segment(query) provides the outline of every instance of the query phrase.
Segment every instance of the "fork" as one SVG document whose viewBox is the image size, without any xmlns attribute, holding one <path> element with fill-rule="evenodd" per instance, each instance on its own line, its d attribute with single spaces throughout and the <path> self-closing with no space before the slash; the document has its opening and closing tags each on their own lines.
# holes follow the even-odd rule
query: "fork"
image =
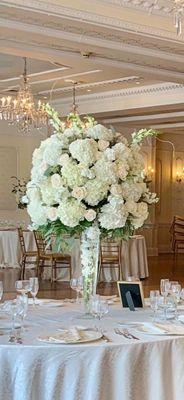
<svg viewBox="0 0 184 400">
<path fill-rule="evenodd" d="M 120 330 L 117 328 L 115 329 L 114 330 L 116 334 L 121 335 L 128 339 L 131 339 L 140 340 L 139 338 L 133 335 L 126 329 Z"/>
</svg>

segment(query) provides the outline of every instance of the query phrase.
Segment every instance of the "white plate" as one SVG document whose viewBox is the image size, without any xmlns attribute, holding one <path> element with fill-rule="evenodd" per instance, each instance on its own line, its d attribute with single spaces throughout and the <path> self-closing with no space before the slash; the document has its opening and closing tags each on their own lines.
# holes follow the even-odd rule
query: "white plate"
<svg viewBox="0 0 184 400">
<path fill-rule="evenodd" d="M 179 321 L 184 324 L 184 315 L 179 315 L 178 318 Z"/>
<path fill-rule="evenodd" d="M 140 326 L 137 326 L 134 328 L 135 330 L 144 334 L 153 335 L 157 335 L 176 336 L 184 336 L 184 328 L 178 325 L 173 325 L 171 324 L 165 327 L 167 328 L 164 329 L 164 324 L 162 329 L 161 325 L 160 327 L 155 324 L 151 323 L 145 323 Z"/>
<path fill-rule="evenodd" d="M 51 299 L 36 299 L 36 301 L 35 305 L 38 306 L 42 306 L 55 307 L 64 306 L 63 301 L 59 300 Z M 29 297 L 28 302 L 29 305 L 33 305 L 33 300 L 34 299 L 30 298 Z"/>
<path fill-rule="evenodd" d="M 70 341 L 69 337 L 67 340 L 62 338 L 62 332 L 61 332 L 57 334 L 55 333 L 48 336 L 41 336 L 37 339 L 40 341 L 41 341 L 52 344 L 77 344 L 90 342 L 98 340 L 102 338 L 102 333 L 92 330 L 88 329 L 90 330 L 80 330 L 80 332 L 81 338 L 78 340 L 71 339 Z M 66 335 L 66 330 L 65 332 L 65 337 Z M 52 338 L 56 340 L 54 340 L 50 339 Z"/>
</svg>

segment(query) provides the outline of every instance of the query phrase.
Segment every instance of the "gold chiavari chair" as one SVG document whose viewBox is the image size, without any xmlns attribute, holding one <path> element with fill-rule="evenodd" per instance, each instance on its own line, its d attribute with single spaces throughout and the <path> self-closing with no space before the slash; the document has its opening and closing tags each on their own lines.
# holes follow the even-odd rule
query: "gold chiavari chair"
<svg viewBox="0 0 184 400">
<path fill-rule="evenodd" d="M 48 245 L 44 239 L 42 234 L 38 231 L 34 231 L 34 235 L 36 243 L 38 253 L 38 257 L 40 269 L 40 278 L 41 276 L 44 268 L 47 267 L 51 267 L 51 283 L 53 283 L 53 281 L 57 279 L 57 275 L 56 270 L 60 268 L 64 268 L 69 269 L 70 278 L 71 280 L 72 275 L 71 256 L 67 254 L 58 253 L 51 251 L 53 250 L 48 249 Z M 47 261 L 50 264 L 46 264 Z"/>
<path fill-rule="evenodd" d="M 174 216 L 172 224 L 170 229 L 171 239 L 171 244 L 174 255 L 177 255 L 179 250 L 184 248 L 184 218 L 179 216 Z"/>
<path fill-rule="evenodd" d="M 20 278 L 23 279 L 24 279 L 25 275 L 25 270 L 26 264 L 31 264 L 35 265 L 36 273 L 38 274 L 39 261 L 38 260 L 38 252 L 36 251 L 28 251 L 26 248 L 24 237 L 24 234 L 29 231 L 21 228 L 17 228 L 18 232 L 19 241 L 21 252 L 21 260 L 20 264 L 21 268 Z"/>
<path fill-rule="evenodd" d="M 118 280 L 120 280 L 121 272 L 121 241 L 114 241 L 109 239 L 105 241 L 101 241 L 100 250 L 99 264 L 98 277 L 98 282 L 100 279 L 101 273 L 103 269 L 118 269 Z"/>
</svg>

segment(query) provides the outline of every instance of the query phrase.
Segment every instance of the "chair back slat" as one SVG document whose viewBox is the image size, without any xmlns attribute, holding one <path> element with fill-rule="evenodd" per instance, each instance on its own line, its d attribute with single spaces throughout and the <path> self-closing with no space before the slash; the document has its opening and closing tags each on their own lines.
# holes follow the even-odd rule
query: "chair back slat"
<svg viewBox="0 0 184 400">
<path fill-rule="evenodd" d="M 101 242 L 100 251 L 100 255 L 101 263 L 103 264 L 104 261 L 111 259 L 113 259 L 113 262 L 120 262 L 121 250 L 121 242 L 117 242 L 112 240 L 106 240 L 108 241 L 103 241 Z"/>
<path fill-rule="evenodd" d="M 26 249 L 24 237 L 24 233 L 23 229 L 19 227 L 18 229 L 17 227 L 18 233 L 19 241 L 22 255 L 25 255 L 26 251 Z"/>
<path fill-rule="evenodd" d="M 46 243 L 41 232 L 37 231 L 33 231 L 36 244 L 37 250 L 39 254 L 44 254 L 46 251 Z"/>
</svg>

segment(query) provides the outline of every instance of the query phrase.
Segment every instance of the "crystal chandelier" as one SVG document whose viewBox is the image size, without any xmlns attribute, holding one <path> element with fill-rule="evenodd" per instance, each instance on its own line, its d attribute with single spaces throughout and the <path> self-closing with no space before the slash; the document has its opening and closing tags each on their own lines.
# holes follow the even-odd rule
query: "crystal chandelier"
<svg viewBox="0 0 184 400">
<path fill-rule="evenodd" d="M 19 131 L 27 133 L 33 128 L 37 128 L 38 129 L 45 125 L 47 125 L 48 119 L 46 112 L 45 112 L 43 103 L 39 100 L 36 107 L 35 102 L 33 95 L 31 91 L 27 74 L 27 61 L 24 57 L 24 61 L 23 84 L 21 88 L 20 88 L 16 98 L 9 96 L 1 98 L 0 111 L 0 119 L 8 121 L 11 125 L 17 125 Z"/>
</svg>

